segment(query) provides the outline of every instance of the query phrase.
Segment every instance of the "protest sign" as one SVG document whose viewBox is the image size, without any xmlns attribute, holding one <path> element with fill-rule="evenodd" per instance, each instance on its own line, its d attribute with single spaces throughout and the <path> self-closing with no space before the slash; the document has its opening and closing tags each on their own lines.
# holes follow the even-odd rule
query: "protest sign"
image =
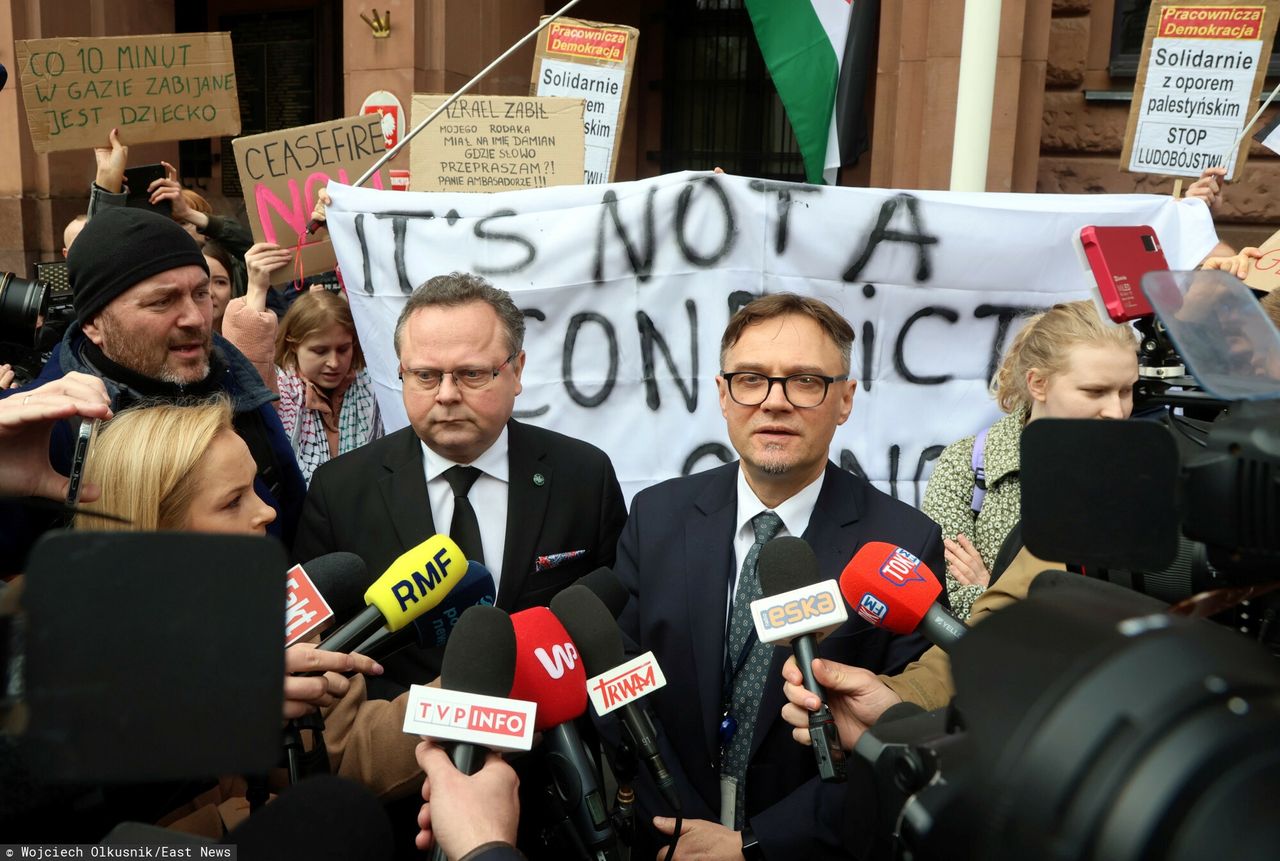
<svg viewBox="0 0 1280 861">
<path fill-rule="evenodd" d="M 21 86 L 34 149 L 41 153 L 107 145 L 110 129 L 117 128 L 124 144 L 214 137 L 240 133 L 240 115 L 230 34 L 225 32 L 116 37 L 22 40 L 15 42 Z"/>
<path fill-rule="evenodd" d="M 1254 289 L 1270 293 L 1280 287 L 1280 231 L 1277 231 L 1259 247 L 1260 257 L 1252 263 L 1247 277 L 1243 279 L 1246 285 Z"/>
<path fill-rule="evenodd" d="M 583 104 L 582 99 L 491 96 L 463 97 L 456 100 L 442 115 L 415 137 L 410 147 L 410 188 L 414 191 L 451 191 L 489 192 L 582 183 L 584 151 Z M 447 96 L 414 94 L 412 105 L 414 127 L 442 104 Z"/>
<path fill-rule="evenodd" d="M 316 201 L 316 193 L 331 180 L 347 183 L 355 180 L 385 154 L 382 118 L 376 114 L 365 115 L 234 139 L 233 147 L 253 236 L 258 241 L 296 247 L 301 235 L 307 240 L 301 251 L 303 273 L 310 274 L 332 270 L 336 261 L 331 243 L 328 238 L 304 235 Z M 295 268 L 283 268 L 271 274 L 272 284 L 286 283 L 295 277 Z M 382 170 L 368 181 L 370 187 L 381 189 L 390 187 Z"/>
<path fill-rule="evenodd" d="M 560 17 L 539 34 L 533 67 L 531 95 L 580 98 L 585 102 L 584 117 L 585 149 L 584 164 L 586 184 L 597 184 L 613 181 L 633 70 L 638 32 L 635 28 Z"/>
<path fill-rule="evenodd" d="M 1121 168 L 1133 172 L 1197 177 L 1209 166 L 1226 166 L 1228 179 L 1236 178 L 1247 157 L 1249 140 L 1237 141 L 1250 117 L 1265 75 L 1276 26 L 1277 0 L 1254 0 L 1245 4 L 1226 0 L 1156 0 L 1151 5 L 1121 160 Z"/>
<path fill-rule="evenodd" d="M 678 173 L 635 182 L 495 194 L 393 194 L 333 185 L 329 225 L 387 432 L 407 426 L 391 335 L 407 294 L 430 277 L 457 270 L 477 273 L 511 294 L 526 316 L 525 364 L 515 417 L 586 440 L 609 453 L 628 497 L 647 484 L 734 460 L 718 402 L 719 340 L 731 313 L 757 295 L 788 290 L 825 299 L 849 320 L 856 333 L 851 374 L 859 383 L 850 420 L 837 430 L 830 453 L 835 464 L 864 473 L 880 488 L 918 505 L 920 485 L 945 445 L 989 425 L 998 412 L 986 386 L 1023 312 L 1090 295 L 1092 277 L 1077 258 L 1073 238 L 1084 225 L 1152 225 L 1173 269 L 1193 268 L 1217 242 L 1206 207 L 1166 196 L 979 194 L 824 187 L 701 173 Z"/>
</svg>

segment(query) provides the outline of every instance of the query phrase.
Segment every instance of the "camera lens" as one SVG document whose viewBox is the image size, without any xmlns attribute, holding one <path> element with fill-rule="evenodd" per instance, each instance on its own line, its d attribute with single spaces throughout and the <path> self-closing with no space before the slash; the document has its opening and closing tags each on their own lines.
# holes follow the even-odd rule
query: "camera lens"
<svg viewBox="0 0 1280 861">
<path fill-rule="evenodd" d="M 0 341 L 29 346 L 33 344 L 40 317 L 44 310 L 47 299 L 47 292 L 44 286 L 38 282 L 22 278 L 11 272 L 2 272 L 0 276 Z"/>
</svg>

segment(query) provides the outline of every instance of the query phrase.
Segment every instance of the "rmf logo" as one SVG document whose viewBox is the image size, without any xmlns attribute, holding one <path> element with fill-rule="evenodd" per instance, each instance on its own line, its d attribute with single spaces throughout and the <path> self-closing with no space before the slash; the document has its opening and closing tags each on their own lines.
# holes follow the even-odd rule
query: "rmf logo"
<svg viewBox="0 0 1280 861">
<path fill-rule="evenodd" d="M 911 582 L 923 582 L 925 577 L 918 569 L 921 563 L 918 558 L 900 547 L 895 547 L 892 553 L 885 559 L 880 568 L 880 575 L 896 587 L 901 587 Z"/>
<path fill-rule="evenodd" d="M 579 656 L 573 643 L 556 644 L 549 655 L 545 648 L 539 647 L 534 650 L 535 656 L 552 679 L 561 679 L 567 670 L 575 669 Z"/>
<path fill-rule="evenodd" d="M 835 598 L 829 590 L 778 605 L 775 605 L 761 610 L 762 622 L 766 628 L 777 628 L 789 624 L 794 624 L 835 612 L 837 605 Z"/>
</svg>

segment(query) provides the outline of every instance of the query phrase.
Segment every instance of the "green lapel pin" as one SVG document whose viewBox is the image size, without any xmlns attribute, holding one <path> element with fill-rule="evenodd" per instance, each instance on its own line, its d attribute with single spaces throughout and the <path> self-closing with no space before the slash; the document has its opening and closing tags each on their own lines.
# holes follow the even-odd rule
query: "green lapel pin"
<svg viewBox="0 0 1280 861">
<path fill-rule="evenodd" d="M 540 473 L 535 473 L 532 479 L 535 486 L 541 487 L 545 485 L 546 481 L 545 477 Z"/>
</svg>

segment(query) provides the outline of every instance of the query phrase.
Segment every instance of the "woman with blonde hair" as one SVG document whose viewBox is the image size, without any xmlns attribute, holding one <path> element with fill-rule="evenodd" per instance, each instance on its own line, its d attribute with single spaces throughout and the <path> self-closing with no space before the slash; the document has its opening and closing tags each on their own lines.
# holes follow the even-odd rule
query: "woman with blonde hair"
<svg viewBox="0 0 1280 861">
<path fill-rule="evenodd" d="M 246 297 L 230 301 L 224 319 L 223 334 L 255 364 L 267 385 L 281 396 L 275 404 L 307 484 L 316 469 L 325 462 L 382 436 L 383 429 L 371 381 L 365 368 L 349 305 L 344 298 L 320 288 L 299 296 L 280 323 L 267 308 L 270 273 L 290 263 L 294 250 L 260 242 L 245 254 L 250 278 Z"/>
<path fill-rule="evenodd" d="M 1009 346 L 991 387 L 1004 416 L 986 429 L 949 445 L 942 453 L 925 490 L 922 511 L 940 525 L 944 539 L 948 594 L 953 612 L 963 621 L 990 581 L 990 571 L 1006 538 L 1020 519 L 1020 437 L 1025 424 L 1040 418 L 1127 418 L 1133 409 L 1133 388 L 1137 378 L 1137 338 L 1131 328 L 1104 321 L 1091 301 L 1062 303 L 1030 318 Z"/>
</svg>

